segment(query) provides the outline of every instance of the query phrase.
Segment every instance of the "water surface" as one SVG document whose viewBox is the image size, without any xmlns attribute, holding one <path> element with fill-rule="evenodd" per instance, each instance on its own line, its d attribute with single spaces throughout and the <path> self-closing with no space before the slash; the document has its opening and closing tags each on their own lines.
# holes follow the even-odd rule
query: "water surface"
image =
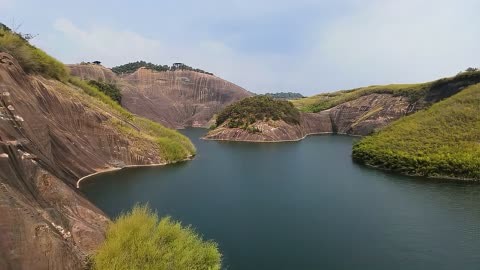
<svg viewBox="0 0 480 270">
<path fill-rule="evenodd" d="M 258 144 L 206 141 L 198 139 L 207 131 L 200 129 L 187 129 L 182 132 L 191 138 L 198 150 L 195 160 L 165 167 L 128 169 L 96 176 L 81 184 L 82 190 L 94 203 L 112 217 L 130 208 L 137 202 L 147 202 L 162 215 L 169 215 L 187 224 L 191 224 L 206 238 L 217 241 L 224 256 L 224 264 L 226 269 L 415 269 L 480 269 L 480 185 L 470 183 L 437 182 L 420 178 L 403 177 L 363 167 L 352 163 L 350 155 L 354 138 L 343 136 L 311 136 L 300 142 L 273 144 Z"/>
</svg>

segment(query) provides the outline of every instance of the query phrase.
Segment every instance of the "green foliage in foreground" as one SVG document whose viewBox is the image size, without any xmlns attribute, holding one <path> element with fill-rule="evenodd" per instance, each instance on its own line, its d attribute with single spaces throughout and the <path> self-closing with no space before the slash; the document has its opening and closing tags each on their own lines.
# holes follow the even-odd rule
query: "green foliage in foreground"
<svg viewBox="0 0 480 270">
<path fill-rule="evenodd" d="M 235 127 L 240 127 L 248 129 L 250 125 L 254 123 L 258 120 L 260 121 L 273 120 L 283 120 L 290 124 L 298 124 L 300 120 L 300 113 L 289 101 L 281 100 L 276 100 L 271 97 L 260 95 L 257 96 L 249 97 L 228 106 L 224 110 L 218 114 L 216 121 L 216 125 L 219 126 L 225 122 L 227 122 L 228 127 L 234 128 Z"/>
<path fill-rule="evenodd" d="M 450 92 L 448 88 L 453 89 L 460 89 L 480 82 L 480 71 L 473 70 L 460 73 L 453 77 L 440 79 L 432 82 L 416 84 L 402 84 L 380 85 L 371 86 L 367 87 L 321 94 L 306 98 L 295 100 L 291 100 L 293 104 L 302 111 L 311 112 L 317 112 L 328 109 L 343 103 L 348 102 L 369 94 L 391 94 L 395 96 L 406 96 L 412 103 L 430 95 L 433 96 L 438 95 L 440 99 L 445 98 L 456 92 Z"/>
<path fill-rule="evenodd" d="M 216 270 L 221 268 L 221 255 L 215 242 L 203 240 L 191 227 L 186 227 L 168 217 L 161 219 L 146 206 L 136 206 L 131 212 L 122 215 L 109 226 L 107 233 L 106 240 L 94 256 L 94 269 L 101 270 L 113 269 L 118 270 L 145 269 L 166 270 L 175 269 Z"/>
<path fill-rule="evenodd" d="M 68 69 L 60 62 L 47 54 L 43 51 L 30 44 L 25 38 L 9 29 L 2 24 L 0 24 L 0 52 L 5 52 L 13 56 L 17 60 L 24 71 L 30 74 L 39 74 L 48 78 L 53 78 L 61 81 L 65 81 L 68 79 L 69 75 Z"/>
<path fill-rule="evenodd" d="M 354 145 L 352 155 L 354 160 L 370 165 L 407 174 L 435 177 L 447 177 L 480 179 L 480 83 L 468 88 L 449 98 L 433 105 L 428 109 L 406 117 L 394 123 L 376 134 L 364 138 Z"/>
<path fill-rule="evenodd" d="M 108 96 L 113 100 L 120 104 L 121 104 L 122 95 L 121 94 L 120 90 L 116 85 L 108 83 L 96 81 L 95 80 L 91 80 L 87 82 L 89 83 L 88 84 L 95 87 Z"/>
</svg>

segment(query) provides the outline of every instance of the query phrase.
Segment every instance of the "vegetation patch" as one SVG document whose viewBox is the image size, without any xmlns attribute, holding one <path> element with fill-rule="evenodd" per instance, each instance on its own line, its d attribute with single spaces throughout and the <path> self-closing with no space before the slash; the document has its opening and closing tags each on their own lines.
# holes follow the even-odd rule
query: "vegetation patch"
<svg viewBox="0 0 480 270">
<path fill-rule="evenodd" d="M 276 100 L 271 97 L 262 95 L 257 96 L 249 97 L 228 106 L 224 110 L 218 114 L 216 121 L 216 125 L 219 126 L 226 122 L 228 127 L 233 128 L 239 127 L 252 132 L 258 132 L 258 129 L 248 128 L 257 121 L 282 120 L 290 124 L 299 124 L 300 120 L 300 112 L 295 108 L 291 102 L 283 100 Z"/>
<path fill-rule="evenodd" d="M 206 241 L 189 226 L 184 226 L 179 222 L 167 217 L 161 219 L 146 206 L 135 206 L 131 212 L 122 215 L 109 226 L 105 241 L 93 258 L 94 269 L 100 270 L 113 269 L 119 270 L 142 269 L 180 269 L 217 270 L 221 269 L 221 256 L 217 244 L 212 241 Z"/>
<path fill-rule="evenodd" d="M 264 95 L 269 96 L 275 99 L 293 100 L 296 99 L 304 98 L 304 96 L 302 94 L 293 92 L 280 92 L 276 93 L 267 93 Z"/>
<path fill-rule="evenodd" d="M 193 68 L 187 65 L 179 63 L 175 64 L 171 66 L 165 65 L 157 65 L 149 62 L 141 61 L 137 61 L 114 67 L 111 69 L 114 73 L 119 74 L 127 74 L 132 73 L 143 67 L 144 68 L 161 72 L 170 71 L 181 70 L 185 70 L 192 71 L 205 74 L 213 75 L 213 73 L 207 72 L 203 70 L 197 68 Z"/>
<path fill-rule="evenodd" d="M 43 51 L 30 44 L 27 39 L 32 37 L 29 35 L 22 35 L 11 30 L 3 24 L 0 23 L 0 52 L 5 52 L 13 56 L 18 62 L 24 71 L 30 74 L 38 74 L 48 78 L 56 79 L 62 81 L 68 80 L 69 74 L 68 69 L 60 62 Z"/>
<path fill-rule="evenodd" d="M 395 96 L 406 96 L 412 103 L 424 98 L 435 95 L 442 96 L 445 98 L 455 93 L 447 89 L 449 85 L 453 89 L 460 89 L 480 82 L 480 70 L 472 69 L 460 73 L 453 77 L 440 79 L 432 82 L 416 84 L 401 84 L 381 85 L 371 86 L 367 87 L 321 94 L 310 97 L 291 101 L 295 106 L 301 110 L 307 112 L 319 112 L 356 99 L 371 94 L 391 94 Z"/>
<path fill-rule="evenodd" d="M 95 86 L 87 81 L 81 79 L 73 76 L 69 78 L 68 82 L 80 88 L 87 94 L 93 97 L 98 99 L 131 121 L 133 119 L 133 115 L 128 111 L 122 107 L 119 103 L 110 98 L 107 94 L 103 93 L 100 89 Z"/>
<path fill-rule="evenodd" d="M 354 160 L 365 164 L 412 175 L 474 179 L 480 179 L 480 84 L 468 87 L 468 88 L 449 98 L 433 105 L 427 110 L 421 111 L 397 121 L 378 133 L 364 138 L 354 145 L 352 156 Z"/>
<path fill-rule="evenodd" d="M 113 100 L 119 104 L 121 104 L 122 95 L 121 94 L 120 90 L 116 85 L 108 83 L 96 81 L 95 80 L 91 80 L 87 82 L 89 83 L 88 84 L 95 87 L 108 96 Z"/>
</svg>

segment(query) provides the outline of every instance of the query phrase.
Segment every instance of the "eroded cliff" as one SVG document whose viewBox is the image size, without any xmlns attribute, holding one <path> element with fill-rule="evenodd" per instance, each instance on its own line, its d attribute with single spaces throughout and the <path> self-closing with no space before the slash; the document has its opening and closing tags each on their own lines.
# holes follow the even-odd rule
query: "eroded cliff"
<svg viewBox="0 0 480 270">
<path fill-rule="evenodd" d="M 86 257 L 104 238 L 104 232 L 109 218 L 81 195 L 76 188 L 76 181 L 81 177 L 97 171 L 129 165 L 154 164 L 164 163 L 168 161 L 163 154 L 161 146 L 152 135 L 143 132 L 144 127 L 139 125 L 100 101 L 85 94 L 80 88 L 54 80 L 48 80 L 39 76 L 27 75 L 9 54 L 0 53 L 0 209 L 2 216 L 0 223 L 0 269 L 83 269 Z M 194 150 L 185 150 L 185 155 L 192 155 Z M 194 149 L 189 145 L 184 149 Z"/>
<path fill-rule="evenodd" d="M 86 79 L 103 80 L 116 83 L 122 91 L 122 106 L 134 113 L 173 128 L 196 127 L 209 127 L 209 122 L 216 113 L 231 103 L 252 95 L 250 92 L 234 84 L 212 75 L 187 70 L 165 71 L 160 72 L 140 67 L 136 72 L 117 76 L 109 69 L 96 65 L 69 65 L 73 75 Z"/>
</svg>

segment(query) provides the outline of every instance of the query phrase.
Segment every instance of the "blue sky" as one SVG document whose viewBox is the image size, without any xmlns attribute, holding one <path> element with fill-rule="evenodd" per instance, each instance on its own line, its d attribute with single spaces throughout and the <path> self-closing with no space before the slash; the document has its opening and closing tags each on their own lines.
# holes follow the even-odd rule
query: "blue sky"
<svg viewBox="0 0 480 270">
<path fill-rule="evenodd" d="M 0 20 L 8 25 L 21 24 L 20 31 L 38 34 L 33 43 L 65 63 L 99 60 L 109 67 L 136 60 L 144 60 L 160 64 L 181 62 L 210 71 L 251 91 L 261 93 L 272 91 L 297 91 L 307 95 L 374 84 L 421 82 L 452 75 L 469 66 L 480 66 L 480 28 L 478 24 L 479 0 L 352 0 L 324 1 L 300 0 L 292 1 L 270 0 L 196 1 L 192 0 L 160 1 L 74 1 L 0 0 Z"/>
</svg>

